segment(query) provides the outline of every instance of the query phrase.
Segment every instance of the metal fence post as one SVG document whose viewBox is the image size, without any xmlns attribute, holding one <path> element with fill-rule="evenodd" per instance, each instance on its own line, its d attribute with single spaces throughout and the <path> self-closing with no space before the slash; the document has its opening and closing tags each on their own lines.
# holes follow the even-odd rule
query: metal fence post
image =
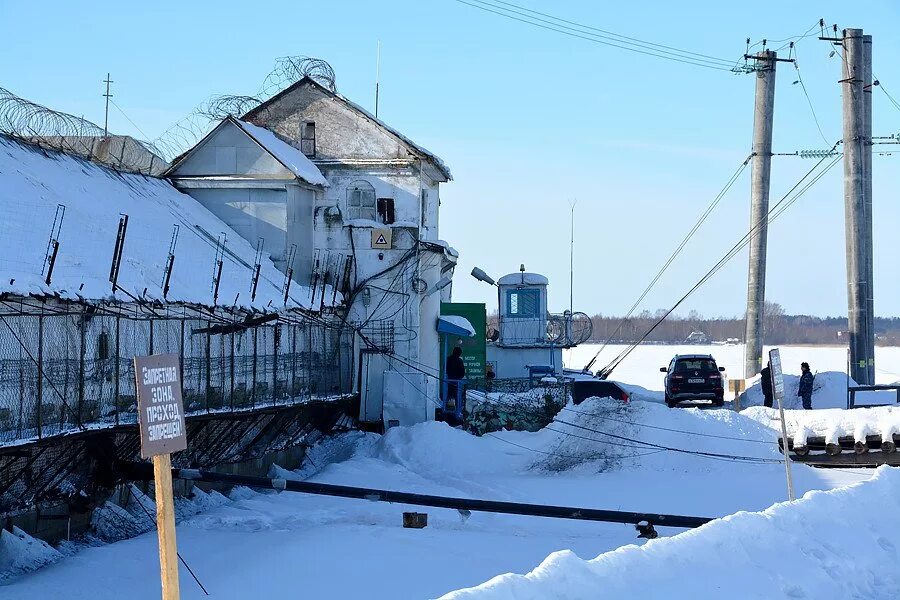
<svg viewBox="0 0 900 600">
<path fill-rule="evenodd" d="M 83 426 L 82 418 L 83 406 L 85 391 L 85 366 L 86 344 L 86 332 L 87 326 L 86 309 L 82 309 L 80 325 L 79 370 L 79 382 L 77 412 L 77 425 Z"/>
<path fill-rule="evenodd" d="M 235 375 L 235 332 L 230 333 L 230 404 L 232 411 L 234 408 Z"/>
<path fill-rule="evenodd" d="M 37 393 L 37 422 L 38 438 L 42 438 L 43 414 L 42 416 L 43 404 L 43 375 L 44 371 L 43 366 L 43 325 L 44 319 L 42 306 L 41 313 L 38 318 L 38 355 L 37 360 L 38 364 L 37 383 L 36 389 Z M 60 409 L 62 412 L 63 408 L 61 405 Z"/>
<path fill-rule="evenodd" d="M 256 403 L 257 385 L 257 363 L 258 359 L 257 352 L 257 341 L 258 327 L 253 327 L 253 351 L 252 370 L 253 374 L 252 381 L 251 406 L 255 407 Z"/>
<path fill-rule="evenodd" d="M 116 330 L 115 335 L 115 344 L 114 355 L 115 359 L 114 368 L 114 391 L 115 419 L 117 426 L 120 421 L 119 411 L 120 413 L 120 359 L 120 319 L 117 314 L 115 321 L 115 326 Z"/>
<path fill-rule="evenodd" d="M 206 379 L 205 383 L 206 391 L 205 398 L 206 396 L 206 407 L 208 414 L 210 410 L 211 374 L 211 333 L 205 333 L 205 353 Z M 211 321 L 207 321 L 207 327 L 211 327 L 212 325 Z"/>
<path fill-rule="evenodd" d="M 297 395 L 296 361 L 297 333 L 298 325 L 291 325 L 292 338 L 291 357 L 291 377 L 290 394 L 293 400 Z"/>
<path fill-rule="evenodd" d="M 279 349 L 281 333 L 280 327 L 277 323 L 273 328 L 273 389 L 272 393 L 273 405 L 277 404 L 278 396 L 279 359 Z"/>
</svg>

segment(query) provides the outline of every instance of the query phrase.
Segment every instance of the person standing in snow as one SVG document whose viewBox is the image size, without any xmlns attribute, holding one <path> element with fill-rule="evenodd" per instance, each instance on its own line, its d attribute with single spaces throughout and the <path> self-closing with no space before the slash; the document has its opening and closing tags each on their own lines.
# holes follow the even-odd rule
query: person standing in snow
<svg viewBox="0 0 900 600">
<path fill-rule="evenodd" d="M 770 365 L 769 364 L 760 371 L 761 381 L 761 386 L 764 397 L 764 406 L 771 408 L 773 405 L 773 396 L 771 372 Z"/>
<path fill-rule="evenodd" d="M 445 375 L 448 381 L 447 392 L 447 399 L 448 403 L 452 399 L 455 403 L 458 401 L 460 381 L 465 379 L 466 371 L 462 356 L 462 350 L 460 346 L 456 346 L 449 357 L 447 357 L 445 368 Z M 459 412 L 459 407 L 456 411 Z"/>
<path fill-rule="evenodd" d="M 801 364 L 801 370 L 802 372 L 799 383 L 798 395 L 802 400 L 802 405 L 804 409 L 808 410 L 812 409 L 811 403 L 811 399 L 813 388 L 814 377 L 810 370 L 810 366 L 806 361 Z"/>
</svg>

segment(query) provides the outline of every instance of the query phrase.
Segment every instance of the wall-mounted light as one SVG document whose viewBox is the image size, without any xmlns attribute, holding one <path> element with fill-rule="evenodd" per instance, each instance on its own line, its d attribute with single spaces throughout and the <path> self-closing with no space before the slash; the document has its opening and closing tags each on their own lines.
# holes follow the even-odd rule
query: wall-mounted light
<svg viewBox="0 0 900 600">
<path fill-rule="evenodd" d="M 451 283 L 452 279 L 448 276 L 444 276 L 436 282 L 425 294 L 426 297 L 431 295 L 437 292 L 446 287 Z"/>
<path fill-rule="evenodd" d="M 471 270 L 471 275 L 478 280 L 489 284 L 490 285 L 496 285 L 496 281 L 484 272 L 481 268 L 476 267 Z"/>
</svg>

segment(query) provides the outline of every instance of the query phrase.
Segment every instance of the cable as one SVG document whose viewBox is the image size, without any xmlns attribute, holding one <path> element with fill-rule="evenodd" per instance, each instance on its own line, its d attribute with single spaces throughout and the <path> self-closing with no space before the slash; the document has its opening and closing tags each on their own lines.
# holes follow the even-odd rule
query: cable
<svg viewBox="0 0 900 600">
<path fill-rule="evenodd" d="M 826 145 L 829 143 L 828 140 L 824 134 L 814 108 L 806 87 L 801 75 L 798 58 L 797 56 L 793 61 L 793 62 L 801 88 L 805 96 L 817 128 L 819 133 Z M 796 48 L 794 48 L 795 53 L 796 55 Z"/>
<path fill-rule="evenodd" d="M 767 440 L 753 439 L 702 433 L 651 425 L 623 419 L 618 419 L 599 413 L 586 412 L 565 407 L 561 409 L 578 414 L 597 417 L 605 420 L 652 429 L 710 438 L 730 440 L 743 442 L 765 444 L 770 445 L 777 442 Z"/>
<path fill-rule="evenodd" d="M 806 184 L 802 184 L 811 175 L 829 158 L 833 156 L 830 152 L 824 156 L 770 209 L 768 213 L 752 226 L 748 232 L 691 288 L 664 314 L 645 332 L 641 338 L 626 348 L 597 374 L 603 379 L 609 376 L 613 369 L 652 333 L 655 328 L 660 324 L 694 292 L 713 276 L 741 250 L 749 243 L 754 233 L 765 223 L 771 223 L 787 209 L 840 160 L 840 154 L 824 169 Z M 832 146 L 831 151 L 838 147 L 839 141 Z M 789 201 L 788 199 L 799 187 L 800 189 Z"/>
<path fill-rule="evenodd" d="M 573 423 L 557 418 L 554 422 L 617 439 L 650 447 L 680 453 L 699 456 L 719 458 L 731 460 L 738 462 L 771 463 L 782 463 L 781 459 L 771 459 L 759 457 L 750 457 L 737 455 L 697 451 L 690 450 L 662 445 L 635 439 L 594 429 Z"/>
<path fill-rule="evenodd" d="M 455 0 L 456 2 L 513 20 L 558 33 L 596 43 L 631 51 L 637 53 L 682 63 L 721 71 L 732 72 L 732 68 L 724 66 L 725 62 L 730 65 L 732 61 L 717 59 L 712 60 L 700 58 L 693 59 L 689 57 L 662 50 L 642 50 L 640 45 L 622 40 L 614 40 L 621 43 L 613 43 L 609 37 L 580 30 L 564 25 L 564 21 L 554 18 L 558 22 L 548 21 L 480 0 L 475 0 L 471 2 L 464 0 Z M 713 61 L 721 61 L 721 65 L 718 63 Z"/>
<path fill-rule="evenodd" d="M 177 556 L 181 563 L 183 564 L 205 595 L 209 596 L 210 595 L 197 576 L 182 556 L 180 552 L 176 551 Z M 135 498 L 136 502 L 142 509 L 154 525 L 154 529 L 157 527 L 156 520 L 150 513 L 137 496 Z"/>
<path fill-rule="evenodd" d="M 601 347 L 585 367 L 584 371 L 589 371 L 599 356 L 621 329 L 679 254 L 734 184 L 745 169 L 753 155 L 747 157 L 733 174 L 726 184 L 704 211 L 691 229 L 672 253 L 623 318 L 613 333 L 604 342 Z"/>
<path fill-rule="evenodd" d="M 151 139 L 118 105 L 110 96 L 109 100 L 114 106 L 135 128 L 145 139 Z"/>
</svg>

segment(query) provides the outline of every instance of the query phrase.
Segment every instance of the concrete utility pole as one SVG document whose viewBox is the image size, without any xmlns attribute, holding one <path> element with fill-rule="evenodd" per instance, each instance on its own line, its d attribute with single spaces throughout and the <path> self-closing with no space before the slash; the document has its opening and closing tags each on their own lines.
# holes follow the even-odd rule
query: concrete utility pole
<svg viewBox="0 0 900 600">
<path fill-rule="evenodd" d="M 865 129 L 864 58 L 864 37 L 861 29 L 845 29 L 842 42 L 844 52 L 842 85 L 843 113 L 844 184 L 848 303 L 849 341 L 850 349 L 850 376 L 858 383 L 865 385 L 874 383 L 870 370 L 874 371 L 874 334 L 868 312 L 871 289 L 870 253 L 872 246 L 872 234 L 871 223 L 867 220 L 866 167 L 865 153 L 872 151 Z"/>
<path fill-rule="evenodd" d="M 776 51 L 764 50 L 756 55 L 756 84 L 751 169 L 751 231 L 749 256 L 748 289 L 745 334 L 746 346 L 744 376 L 748 378 L 755 376 L 762 368 L 763 325 L 764 313 L 767 235 L 774 108 L 775 80 L 777 60 Z"/>
<path fill-rule="evenodd" d="M 875 339 L 874 286 L 873 264 L 874 260 L 873 233 L 873 210 L 872 143 L 872 35 L 863 35 L 863 134 L 865 138 L 865 144 L 863 148 L 864 184 L 865 204 L 865 222 L 864 237 L 866 249 L 865 257 L 866 263 L 867 296 L 866 311 L 868 334 L 866 338 L 867 348 L 867 368 L 870 385 L 875 383 L 874 345 Z"/>
</svg>

